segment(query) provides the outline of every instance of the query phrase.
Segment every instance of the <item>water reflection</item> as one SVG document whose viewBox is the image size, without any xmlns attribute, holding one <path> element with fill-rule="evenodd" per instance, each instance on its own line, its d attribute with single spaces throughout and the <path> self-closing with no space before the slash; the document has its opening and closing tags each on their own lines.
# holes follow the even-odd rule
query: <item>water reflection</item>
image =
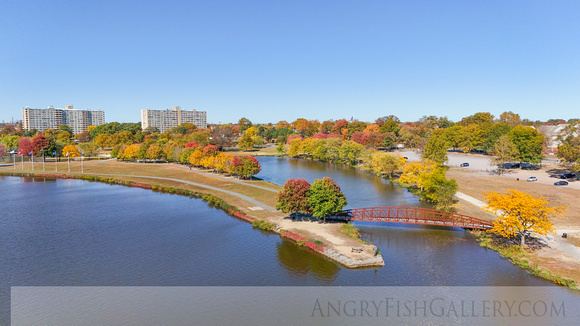
<svg viewBox="0 0 580 326">
<path fill-rule="evenodd" d="M 284 240 L 276 244 L 278 262 L 280 266 L 284 268 L 290 277 L 305 280 L 313 277 L 324 284 L 332 284 L 336 279 L 340 270 L 340 267 L 334 263 L 317 254 L 314 254 L 305 248 L 300 247 L 289 241 Z"/>
</svg>

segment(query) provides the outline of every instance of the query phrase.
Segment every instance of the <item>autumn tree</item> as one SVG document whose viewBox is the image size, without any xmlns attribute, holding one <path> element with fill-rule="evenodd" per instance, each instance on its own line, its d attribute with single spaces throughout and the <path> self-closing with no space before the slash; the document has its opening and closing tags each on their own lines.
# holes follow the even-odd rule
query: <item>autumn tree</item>
<svg viewBox="0 0 580 326">
<path fill-rule="evenodd" d="M 208 156 L 214 156 L 218 154 L 219 152 L 217 146 L 213 145 L 208 145 L 203 148 L 203 155 L 207 157 Z"/>
<path fill-rule="evenodd" d="M 423 180 L 425 180 L 423 174 L 428 174 L 437 168 L 437 164 L 432 161 L 426 160 L 422 162 L 412 162 L 408 164 L 404 167 L 403 172 L 399 179 L 400 182 L 410 185 L 416 185 L 422 192 L 424 189 Z"/>
<path fill-rule="evenodd" d="M 138 144 L 132 144 L 128 146 L 127 146 L 124 151 L 123 154 L 123 159 L 130 159 L 128 160 L 136 159 L 138 156 L 140 148 L 140 145 Z"/>
<path fill-rule="evenodd" d="M 303 179 L 290 179 L 285 182 L 283 189 L 279 191 L 276 197 L 277 202 L 276 209 L 288 213 L 297 212 L 307 214 L 311 213 L 312 209 L 308 201 L 310 194 L 310 188 L 311 186 L 309 182 Z"/>
<path fill-rule="evenodd" d="M 252 149 L 254 145 L 254 142 L 250 134 L 246 132 L 245 132 L 239 140 L 238 143 L 238 147 L 243 150 L 246 151 Z M 248 130 L 252 128 L 251 126 Z"/>
<path fill-rule="evenodd" d="M 2 159 L 5 155 L 6 157 L 6 146 L 2 143 L 0 143 L 0 157 L 2 157 Z"/>
<path fill-rule="evenodd" d="M 257 159 L 251 156 L 242 156 L 240 157 L 234 157 L 231 162 L 230 169 L 231 173 L 245 178 L 250 178 L 254 175 L 260 173 L 261 167 Z"/>
<path fill-rule="evenodd" d="M 536 233 L 544 236 L 553 231 L 554 227 L 551 221 L 551 216 L 559 217 L 563 216 L 565 208 L 561 206 L 552 207 L 548 206 L 549 201 L 540 197 L 534 197 L 528 194 L 515 190 L 510 189 L 505 193 L 498 193 L 494 192 L 486 194 L 486 199 L 489 203 L 483 209 L 498 216 L 491 231 L 505 237 L 510 237 L 519 236 L 521 246 L 525 246 L 525 237 L 533 233 Z"/>
<path fill-rule="evenodd" d="M 335 215 L 341 212 L 343 208 L 348 204 L 344 194 L 336 183 L 331 178 L 325 177 L 322 179 L 316 179 L 310 188 L 310 195 L 308 198 L 308 202 L 312 209 L 312 215 L 319 218 L 322 217 Z"/>
<path fill-rule="evenodd" d="M 162 154 L 162 150 L 160 146 L 156 144 L 151 144 L 147 149 L 146 154 L 146 158 L 149 159 L 158 159 L 160 158 Z"/>
<path fill-rule="evenodd" d="M 21 155 L 26 156 L 32 155 L 34 148 L 33 144 L 30 138 L 26 137 L 21 137 L 18 143 L 18 145 L 19 151 Z"/>
<path fill-rule="evenodd" d="M 76 145 L 68 145 L 64 147 L 62 151 L 63 156 L 66 156 L 70 158 L 79 157 L 80 157 L 80 153 Z"/>
<path fill-rule="evenodd" d="M 197 149 L 190 153 L 188 157 L 188 162 L 194 166 L 201 166 L 201 162 L 203 158 L 203 154 L 201 150 Z"/>
<path fill-rule="evenodd" d="M 44 154 L 45 154 L 48 149 L 49 140 L 44 135 L 40 134 L 36 135 L 33 139 L 32 137 L 32 143 L 35 156 L 36 155 L 40 156 Z"/>
<path fill-rule="evenodd" d="M 376 174 L 380 176 L 385 175 L 389 178 L 393 177 L 394 173 L 404 166 L 406 160 L 400 155 L 392 155 L 382 152 L 370 152 L 367 161 L 367 168 Z"/>
</svg>

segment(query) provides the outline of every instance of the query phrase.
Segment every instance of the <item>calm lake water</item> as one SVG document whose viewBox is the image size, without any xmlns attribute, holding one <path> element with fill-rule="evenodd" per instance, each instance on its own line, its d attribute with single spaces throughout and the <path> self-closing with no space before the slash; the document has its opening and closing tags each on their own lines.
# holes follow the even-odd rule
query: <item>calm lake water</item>
<svg viewBox="0 0 580 326">
<path fill-rule="evenodd" d="M 8 324 L 10 286 L 171 286 L 216 285 L 263 286 L 357 285 L 362 286 L 385 285 L 414 286 L 551 285 L 541 279 L 531 276 L 494 252 L 481 248 L 471 235 L 461 229 L 379 224 L 357 224 L 365 239 L 377 244 L 382 251 L 386 266 L 379 269 L 349 270 L 269 233 L 253 229 L 251 225 L 233 218 L 199 199 L 159 193 L 141 189 L 75 180 L 51 180 L 9 177 L 0 177 L 0 196 L 2 203 L 0 214 L 0 324 Z M 349 201 L 349 208 L 373 206 L 426 206 L 405 190 L 393 185 L 382 179 L 350 169 L 318 162 L 261 157 L 262 172 L 257 176 L 282 185 L 286 179 L 300 177 L 310 181 L 325 176 L 331 177 L 341 186 Z"/>
</svg>

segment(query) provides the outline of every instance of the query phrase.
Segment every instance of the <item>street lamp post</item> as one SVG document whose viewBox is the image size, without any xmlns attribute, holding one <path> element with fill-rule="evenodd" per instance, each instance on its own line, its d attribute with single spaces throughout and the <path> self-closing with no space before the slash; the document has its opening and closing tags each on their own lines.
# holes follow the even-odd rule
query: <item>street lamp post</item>
<svg viewBox="0 0 580 326">
<path fill-rule="evenodd" d="M 70 157 L 68 151 L 66 154 L 68 161 L 68 173 L 70 173 Z"/>
</svg>

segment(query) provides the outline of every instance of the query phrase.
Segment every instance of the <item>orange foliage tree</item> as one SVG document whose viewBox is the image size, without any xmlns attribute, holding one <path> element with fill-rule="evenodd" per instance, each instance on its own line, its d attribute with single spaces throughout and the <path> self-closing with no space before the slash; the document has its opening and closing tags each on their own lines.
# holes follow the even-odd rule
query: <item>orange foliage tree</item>
<svg viewBox="0 0 580 326">
<path fill-rule="evenodd" d="M 520 236 L 522 248 L 525 244 L 525 236 L 529 236 L 533 232 L 544 236 L 553 231 L 554 227 L 551 221 L 552 216 L 562 217 L 565 207 L 559 206 L 554 207 L 548 206 L 549 201 L 540 197 L 534 197 L 528 194 L 515 190 L 510 189 L 505 193 L 486 193 L 486 199 L 488 203 L 485 210 L 498 216 L 491 231 L 503 236 L 508 237 Z"/>
</svg>

